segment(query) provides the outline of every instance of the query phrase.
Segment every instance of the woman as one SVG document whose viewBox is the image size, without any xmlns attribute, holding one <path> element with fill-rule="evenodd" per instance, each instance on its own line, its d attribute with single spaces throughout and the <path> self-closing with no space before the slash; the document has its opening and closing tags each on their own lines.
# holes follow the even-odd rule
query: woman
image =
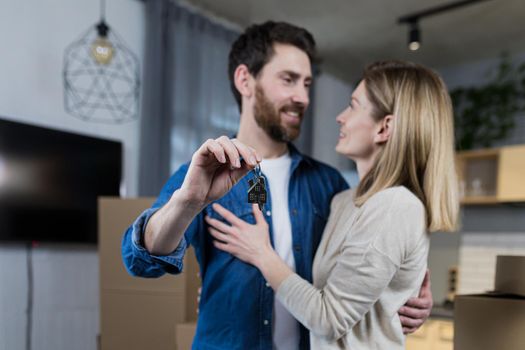
<svg viewBox="0 0 525 350">
<path fill-rule="evenodd" d="M 254 206 L 257 225 L 242 225 L 231 213 L 218 205 L 213 208 L 229 222 L 229 226 L 215 219 L 206 218 L 217 247 L 258 268 L 273 288 L 278 299 L 310 332 L 311 349 L 404 349 L 404 337 L 397 311 L 410 297 L 416 296 L 425 274 L 429 243 L 428 232 L 454 230 L 458 214 L 457 184 L 454 166 L 452 107 L 445 85 L 435 73 L 424 67 L 409 62 L 389 61 L 375 63 L 366 68 L 362 79 L 352 96 L 349 107 L 336 118 L 341 127 L 336 151 L 354 160 L 361 181 L 357 188 L 340 193 L 332 200 L 330 217 L 314 260 L 312 285 L 293 272 L 272 248 L 267 225 L 261 212 Z"/>
</svg>

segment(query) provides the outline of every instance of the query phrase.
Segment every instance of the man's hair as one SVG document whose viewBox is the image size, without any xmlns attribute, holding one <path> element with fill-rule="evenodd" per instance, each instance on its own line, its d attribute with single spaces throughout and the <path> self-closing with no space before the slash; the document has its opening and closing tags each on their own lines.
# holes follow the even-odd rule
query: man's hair
<svg viewBox="0 0 525 350">
<path fill-rule="evenodd" d="M 292 45 L 305 52 L 312 63 L 316 61 L 316 51 L 314 38 L 308 31 L 304 29 L 285 22 L 278 22 L 268 21 L 261 24 L 256 24 L 247 28 L 232 45 L 229 57 L 228 71 L 230 82 L 230 87 L 239 107 L 241 111 L 241 95 L 235 86 L 234 79 L 234 73 L 238 66 L 242 64 L 246 65 L 251 75 L 257 77 L 261 70 L 270 60 L 274 53 L 273 45 L 277 43 Z"/>
</svg>

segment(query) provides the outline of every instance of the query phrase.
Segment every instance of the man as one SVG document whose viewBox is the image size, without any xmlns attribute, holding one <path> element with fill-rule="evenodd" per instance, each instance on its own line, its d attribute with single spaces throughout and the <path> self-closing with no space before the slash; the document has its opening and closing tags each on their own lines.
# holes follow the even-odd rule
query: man
<svg viewBox="0 0 525 350">
<path fill-rule="evenodd" d="M 250 225 L 255 223 L 251 205 L 247 202 L 248 180 L 239 180 L 259 162 L 268 183 L 268 199 L 264 212 L 276 250 L 299 275 L 308 280 L 312 280 L 312 262 L 328 217 L 331 199 L 337 193 L 349 187 L 336 170 L 299 153 L 289 142 L 299 135 L 302 117 L 309 103 L 308 92 L 312 80 L 311 63 L 315 56 L 315 41 L 306 30 L 284 23 L 267 22 L 249 27 L 232 46 L 229 59 L 229 73 L 232 90 L 239 105 L 241 116 L 237 138 L 232 140 L 225 137 L 206 141 L 193 156 L 191 163 L 183 166 L 170 178 L 152 208 L 145 211 L 125 233 L 122 250 L 124 262 L 130 274 L 148 277 L 155 277 L 167 273 L 180 273 L 186 247 L 190 244 L 194 246 L 202 277 L 202 293 L 199 308 L 200 312 L 193 349 L 308 349 L 308 332 L 279 304 L 274 301 L 272 290 L 256 269 L 215 248 L 204 216 L 220 218 L 211 207 L 211 202 L 218 202 Z M 422 290 L 425 297 L 413 300 L 402 308 L 401 322 L 408 333 L 418 328 L 428 315 L 432 303 L 427 282 Z"/>
</svg>

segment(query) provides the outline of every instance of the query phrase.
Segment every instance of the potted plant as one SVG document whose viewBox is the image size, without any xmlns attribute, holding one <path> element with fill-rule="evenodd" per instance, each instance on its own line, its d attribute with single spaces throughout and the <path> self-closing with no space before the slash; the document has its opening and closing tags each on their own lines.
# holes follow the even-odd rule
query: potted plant
<svg viewBox="0 0 525 350">
<path fill-rule="evenodd" d="M 525 110 L 524 100 L 525 94 L 525 62 L 514 66 L 510 61 L 508 55 L 503 54 L 495 76 L 484 85 L 472 87 L 460 87 L 450 92 L 454 109 L 456 140 L 456 149 L 461 150 L 467 150 L 479 146 L 488 148 L 496 141 L 505 138 L 510 130 L 514 127 L 516 113 Z"/>
</svg>

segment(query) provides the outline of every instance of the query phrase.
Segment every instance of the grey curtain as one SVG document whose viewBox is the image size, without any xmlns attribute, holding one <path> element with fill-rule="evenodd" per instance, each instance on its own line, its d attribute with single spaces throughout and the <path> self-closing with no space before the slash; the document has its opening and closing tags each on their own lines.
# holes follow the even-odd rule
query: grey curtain
<svg viewBox="0 0 525 350">
<path fill-rule="evenodd" d="M 162 0 L 150 0 L 145 3 L 146 11 L 146 39 L 143 76 L 142 106 L 139 150 L 139 168 L 138 191 L 139 196 L 146 196 L 157 195 L 170 170 L 169 165 L 170 154 L 169 145 L 169 132 L 172 124 L 167 106 L 169 92 L 166 88 L 167 82 L 165 71 L 170 65 L 166 64 L 166 45 L 168 6 L 168 1 Z"/>
<path fill-rule="evenodd" d="M 227 73 L 227 60 L 231 44 L 239 34 L 179 5 L 175 1 L 161 0 L 148 0 L 146 4 L 146 49 L 141 127 L 140 134 L 139 196 L 157 195 L 161 187 L 173 171 L 190 159 L 192 154 L 205 139 L 225 134 L 230 136 L 237 130 L 239 117 L 235 101 L 230 91 Z"/>
<path fill-rule="evenodd" d="M 231 44 L 240 34 L 170 0 L 147 0 L 146 5 L 146 52 L 144 69 L 139 172 L 139 196 L 156 195 L 172 172 L 190 159 L 192 154 L 204 140 L 222 135 L 233 135 L 237 130 L 239 119 L 238 109 L 230 89 L 227 71 L 228 56 Z M 310 154 L 312 117 L 310 111 L 306 117 L 300 139 L 295 144 L 305 153 Z"/>
</svg>

